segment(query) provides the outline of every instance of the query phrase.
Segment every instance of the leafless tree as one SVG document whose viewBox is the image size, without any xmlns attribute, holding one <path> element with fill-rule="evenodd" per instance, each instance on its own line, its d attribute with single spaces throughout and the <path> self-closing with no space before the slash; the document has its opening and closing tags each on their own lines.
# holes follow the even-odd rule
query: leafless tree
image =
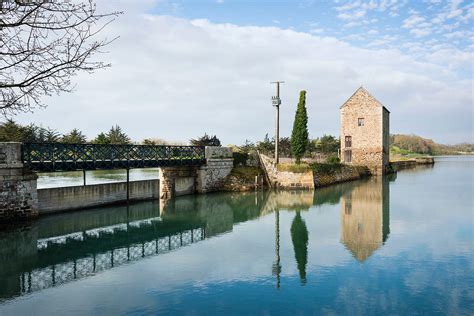
<svg viewBox="0 0 474 316">
<path fill-rule="evenodd" d="M 97 39 L 97 35 L 122 12 L 96 13 L 96 6 L 93 0 L 0 0 L 0 113 L 4 116 L 21 112 L 31 111 L 39 106 L 45 106 L 41 99 L 54 93 L 69 92 L 73 89 L 70 78 L 81 71 L 89 72 L 110 66 L 110 64 L 92 58 L 96 53 L 100 53 L 104 47 L 115 39 Z"/>
</svg>

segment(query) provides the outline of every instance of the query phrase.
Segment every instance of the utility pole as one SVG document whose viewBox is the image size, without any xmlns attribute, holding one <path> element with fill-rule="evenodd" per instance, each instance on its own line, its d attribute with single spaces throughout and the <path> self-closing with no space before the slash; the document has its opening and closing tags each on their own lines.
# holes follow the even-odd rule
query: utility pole
<svg viewBox="0 0 474 316">
<path fill-rule="evenodd" d="M 277 91 L 276 96 L 272 96 L 272 105 L 276 107 L 276 117 L 275 136 L 275 164 L 279 164 L 279 153 L 278 149 L 279 141 L 279 107 L 281 103 L 280 94 L 280 83 L 284 83 L 284 81 L 274 81 L 276 82 L 271 82 L 271 84 L 276 84 Z"/>
</svg>

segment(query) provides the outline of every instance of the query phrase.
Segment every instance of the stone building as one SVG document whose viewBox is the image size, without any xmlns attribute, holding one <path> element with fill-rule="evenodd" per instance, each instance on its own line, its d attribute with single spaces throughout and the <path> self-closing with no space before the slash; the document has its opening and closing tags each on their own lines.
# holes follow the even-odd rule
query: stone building
<svg viewBox="0 0 474 316">
<path fill-rule="evenodd" d="M 389 111 L 362 86 L 340 107 L 341 115 L 340 129 L 341 141 L 341 151 L 340 153 L 341 161 L 347 164 L 359 165 L 368 167 L 373 174 L 383 174 L 388 166 L 389 160 Z"/>
</svg>

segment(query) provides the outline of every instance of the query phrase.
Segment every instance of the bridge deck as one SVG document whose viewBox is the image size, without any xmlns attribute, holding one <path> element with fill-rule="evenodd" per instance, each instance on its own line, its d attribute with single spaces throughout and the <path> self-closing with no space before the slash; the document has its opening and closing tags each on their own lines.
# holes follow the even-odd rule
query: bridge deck
<svg viewBox="0 0 474 316">
<path fill-rule="evenodd" d="M 24 143 L 22 146 L 22 162 L 33 171 L 45 172 L 83 170 L 145 168 L 171 166 L 197 166 L 205 163 L 205 146 L 175 146 L 153 145 L 117 145 L 83 144 L 41 143 Z"/>
</svg>

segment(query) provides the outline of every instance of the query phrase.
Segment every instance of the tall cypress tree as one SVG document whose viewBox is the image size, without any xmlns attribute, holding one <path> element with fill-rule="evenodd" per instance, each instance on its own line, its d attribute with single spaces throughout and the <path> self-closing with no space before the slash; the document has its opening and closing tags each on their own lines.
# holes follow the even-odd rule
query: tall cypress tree
<svg viewBox="0 0 474 316">
<path fill-rule="evenodd" d="M 308 132 L 307 125 L 308 119 L 306 107 L 306 91 L 302 90 L 300 93 L 299 103 L 298 103 L 294 121 L 291 139 L 291 149 L 292 153 L 296 160 L 296 163 L 299 164 L 302 157 L 306 151 L 309 143 L 308 136 Z"/>
</svg>

